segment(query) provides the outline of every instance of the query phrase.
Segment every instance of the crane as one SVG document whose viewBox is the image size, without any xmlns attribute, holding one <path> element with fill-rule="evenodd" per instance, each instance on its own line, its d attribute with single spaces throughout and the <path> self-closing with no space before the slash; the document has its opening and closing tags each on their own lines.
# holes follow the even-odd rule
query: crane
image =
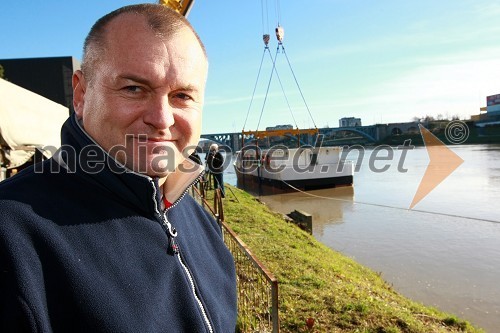
<svg viewBox="0 0 500 333">
<path fill-rule="evenodd" d="M 191 8 L 194 3 L 194 0 L 159 0 L 159 4 L 165 5 L 181 14 L 186 17 L 187 17 Z"/>
</svg>

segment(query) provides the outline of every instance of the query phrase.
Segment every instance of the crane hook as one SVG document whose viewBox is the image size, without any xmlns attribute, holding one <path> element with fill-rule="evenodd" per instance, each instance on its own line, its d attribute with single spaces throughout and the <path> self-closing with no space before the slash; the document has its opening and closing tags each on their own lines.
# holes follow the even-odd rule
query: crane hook
<svg viewBox="0 0 500 333">
<path fill-rule="evenodd" d="M 266 48 L 267 47 L 270 40 L 270 35 L 268 34 L 264 34 L 263 36 L 263 40 L 265 44 Z"/>
<path fill-rule="evenodd" d="M 284 28 L 282 27 L 278 24 L 278 26 L 275 30 L 277 39 L 279 43 L 281 43 L 284 37 Z"/>
</svg>

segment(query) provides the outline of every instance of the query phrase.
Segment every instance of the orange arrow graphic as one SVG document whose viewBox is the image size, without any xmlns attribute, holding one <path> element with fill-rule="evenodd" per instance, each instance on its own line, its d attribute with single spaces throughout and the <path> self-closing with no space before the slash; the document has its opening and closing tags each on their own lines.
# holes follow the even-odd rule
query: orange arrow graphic
<svg viewBox="0 0 500 333">
<path fill-rule="evenodd" d="M 452 151 L 441 141 L 428 130 L 426 128 L 419 124 L 420 131 L 430 160 L 426 170 L 409 208 L 410 210 L 426 196 L 465 161 Z"/>
</svg>

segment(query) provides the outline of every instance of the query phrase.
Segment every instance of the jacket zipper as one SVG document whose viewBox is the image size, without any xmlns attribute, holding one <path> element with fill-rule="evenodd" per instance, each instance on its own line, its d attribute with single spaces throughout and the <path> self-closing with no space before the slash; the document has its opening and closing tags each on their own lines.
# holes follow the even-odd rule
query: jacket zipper
<svg viewBox="0 0 500 333">
<path fill-rule="evenodd" d="M 168 249 L 168 253 L 171 255 L 176 255 L 181 266 L 185 272 L 188 279 L 190 283 L 192 292 L 195 299 L 202 313 L 202 315 L 209 332 L 213 333 L 213 329 L 207 314 L 206 310 L 199 297 L 196 291 L 194 280 L 190 271 L 182 259 L 180 253 L 179 248 L 175 239 L 177 236 L 177 230 L 172 226 L 167 217 L 167 211 L 175 207 L 178 203 L 187 193 L 190 187 L 196 183 L 199 178 L 198 178 L 190 184 L 179 198 L 168 208 L 161 214 L 158 208 L 158 204 L 156 198 L 156 187 L 153 181 L 151 181 L 154 189 L 153 197 L 155 204 L 156 212 L 160 218 L 163 228 L 167 234 L 169 240 Z"/>
<path fill-rule="evenodd" d="M 188 268 L 183 261 L 179 252 L 177 252 L 177 257 L 179 261 L 180 264 L 184 270 L 186 274 L 191 285 L 192 292 L 195 298 L 202 313 L 205 322 L 210 333 L 213 333 L 213 329 L 205 309 L 196 291 L 195 284 L 191 273 Z"/>
</svg>

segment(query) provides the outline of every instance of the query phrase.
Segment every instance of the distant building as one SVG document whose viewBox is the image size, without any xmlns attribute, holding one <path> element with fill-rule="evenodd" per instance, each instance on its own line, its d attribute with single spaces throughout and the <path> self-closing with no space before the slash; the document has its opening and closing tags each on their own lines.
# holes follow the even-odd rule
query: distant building
<svg viewBox="0 0 500 333">
<path fill-rule="evenodd" d="M 357 127 L 362 126 L 361 120 L 360 118 L 350 117 L 344 117 L 339 120 L 339 127 Z"/>
<path fill-rule="evenodd" d="M 493 117 L 500 116 L 500 94 L 496 94 L 496 95 L 487 96 L 487 116 L 489 117 Z"/>
<path fill-rule="evenodd" d="M 16 59 L 0 59 L 0 64 L 3 68 L 4 78 L 12 83 L 22 87 L 46 98 L 69 108 L 73 112 L 72 97 L 72 75 L 75 70 L 80 69 L 80 62 L 73 57 L 68 56 L 66 57 L 32 58 Z"/>
<path fill-rule="evenodd" d="M 476 122 L 486 121 L 488 120 L 487 111 L 487 107 L 480 107 L 480 111 L 479 114 L 470 116 L 471 121 Z"/>
</svg>

